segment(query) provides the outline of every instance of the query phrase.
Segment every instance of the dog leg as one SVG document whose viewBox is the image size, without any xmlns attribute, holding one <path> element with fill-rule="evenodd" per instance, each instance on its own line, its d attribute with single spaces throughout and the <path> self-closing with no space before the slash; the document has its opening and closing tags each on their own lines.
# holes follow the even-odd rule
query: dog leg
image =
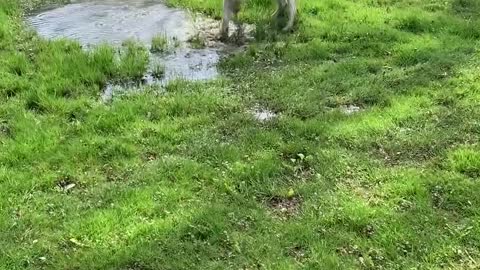
<svg viewBox="0 0 480 270">
<path fill-rule="evenodd" d="M 223 15 L 220 31 L 220 39 L 222 40 L 226 40 L 228 39 L 229 29 L 229 23 L 233 16 L 232 4 L 232 0 L 224 0 Z"/>
<path fill-rule="evenodd" d="M 243 35 L 243 25 L 239 19 L 238 18 L 238 11 L 240 10 L 236 10 L 236 12 L 234 12 L 234 16 L 233 20 L 235 24 L 237 29 L 237 33 L 236 33 L 238 38 L 241 38 Z"/>
<path fill-rule="evenodd" d="M 221 28 L 220 32 L 221 38 L 221 39 L 225 40 L 228 39 L 229 27 L 229 23 L 233 18 L 238 27 L 239 23 L 238 16 L 238 14 L 241 8 L 241 4 L 242 0 L 224 0 L 224 11 Z"/>
<path fill-rule="evenodd" d="M 296 0 L 286 0 L 287 2 L 287 7 L 288 19 L 289 19 L 286 26 L 281 30 L 285 32 L 286 32 L 291 30 L 293 26 L 295 20 L 296 12 Z"/>
</svg>

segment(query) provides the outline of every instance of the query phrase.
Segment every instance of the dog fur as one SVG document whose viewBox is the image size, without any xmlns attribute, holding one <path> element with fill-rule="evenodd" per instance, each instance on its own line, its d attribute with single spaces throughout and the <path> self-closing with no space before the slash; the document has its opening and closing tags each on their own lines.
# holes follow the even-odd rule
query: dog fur
<svg viewBox="0 0 480 270">
<path fill-rule="evenodd" d="M 229 23 L 232 19 L 241 33 L 242 30 L 241 24 L 238 19 L 238 14 L 241 9 L 241 5 L 244 0 L 224 0 L 223 12 L 223 16 L 221 25 L 220 34 L 221 39 L 228 39 Z M 276 20 L 282 13 L 286 12 L 288 17 L 288 21 L 286 25 L 281 31 L 289 31 L 293 26 L 295 18 L 296 12 L 296 0 L 276 0 L 277 4 L 277 8 L 273 16 Z"/>
</svg>

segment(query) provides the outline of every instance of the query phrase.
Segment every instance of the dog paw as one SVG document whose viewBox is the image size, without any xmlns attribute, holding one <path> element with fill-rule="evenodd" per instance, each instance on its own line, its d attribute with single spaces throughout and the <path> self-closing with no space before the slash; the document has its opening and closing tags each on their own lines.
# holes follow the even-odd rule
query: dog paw
<svg viewBox="0 0 480 270">
<path fill-rule="evenodd" d="M 293 32 L 293 27 L 291 26 L 287 26 L 281 29 L 281 31 L 285 33 L 289 33 Z"/>
<path fill-rule="evenodd" d="M 220 33 L 222 34 L 220 34 L 216 36 L 216 40 L 223 42 L 224 42 L 228 41 L 229 37 L 228 38 L 228 34 Z"/>
</svg>

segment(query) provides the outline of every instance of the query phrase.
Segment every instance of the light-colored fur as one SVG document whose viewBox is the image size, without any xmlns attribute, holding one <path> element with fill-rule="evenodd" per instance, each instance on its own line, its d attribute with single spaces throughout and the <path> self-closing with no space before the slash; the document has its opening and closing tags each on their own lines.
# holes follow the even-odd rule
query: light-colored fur
<svg viewBox="0 0 480 270">
<path fill-rule="evenodd" d="M 241 8 L 242 0 L 224 0 L 223 13 L 223 17 L 221 25 L 220 34 L 221 38 L 224 39 L 228 38 L 229 23 L 232 19 L 234 21 L 238 29 L 241 33 L 242 28 L 237 16 Z M 296 12 L 296 0 L 276 0 L 277 4 L 277 9 L 273 15 L 276 19 L 280 15 L 285 11 L 288 16 L 288 21 L 286 25 L 281 31 L 289 31 L 293 26 L 295 18 Z"/>
</svg>

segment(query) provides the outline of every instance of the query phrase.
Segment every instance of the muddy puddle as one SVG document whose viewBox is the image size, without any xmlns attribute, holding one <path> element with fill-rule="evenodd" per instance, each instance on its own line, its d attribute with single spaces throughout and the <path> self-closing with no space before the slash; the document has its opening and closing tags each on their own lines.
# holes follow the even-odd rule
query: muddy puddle
<svg viewBox="0 0 480 270">
<path fill-rule="evenodd" d="M 134 39 L 140 41 L 149 49 L 154 36 L 163 36 L 178 43 L 176 47 L 167 53 L 151 54 L 150 59 L 151 63 L 160 63 L 165 67 L 164 76 L 160 79 L 154 79 L 151 68 L 145 76 L 143 83 L 164 85 L 173 79 L 200 80 L 207 80 L 215 78 L 219 75 L 217 64 L 223 56 L 233 53 L 242 48 L 236 45 L 226 45 L 217 41 L 219 22 L 205 17 L 190 13 L 184 10 L 168 7 L 160 0 L 76 0 L 67 5 L 44 10 L 27 18 L 29 23 L 35 28 L 40 35 L 48 39 L 67 38 L 77 40 L 86 48 L 104 43 L 120 46 L 125 40 Z M 109 85 L 101 99 L 108 100 L 118 91 L 123 91 L 121 87 Z M 204 46 L 198 47 L 189 42 L 194 36 L 201 40 Z M 247 37 L 251 35 L 252 27 L 244 26 Z M 231 32 L 235 31 L 235 27 L 231 26 Z"/>
</svg>

